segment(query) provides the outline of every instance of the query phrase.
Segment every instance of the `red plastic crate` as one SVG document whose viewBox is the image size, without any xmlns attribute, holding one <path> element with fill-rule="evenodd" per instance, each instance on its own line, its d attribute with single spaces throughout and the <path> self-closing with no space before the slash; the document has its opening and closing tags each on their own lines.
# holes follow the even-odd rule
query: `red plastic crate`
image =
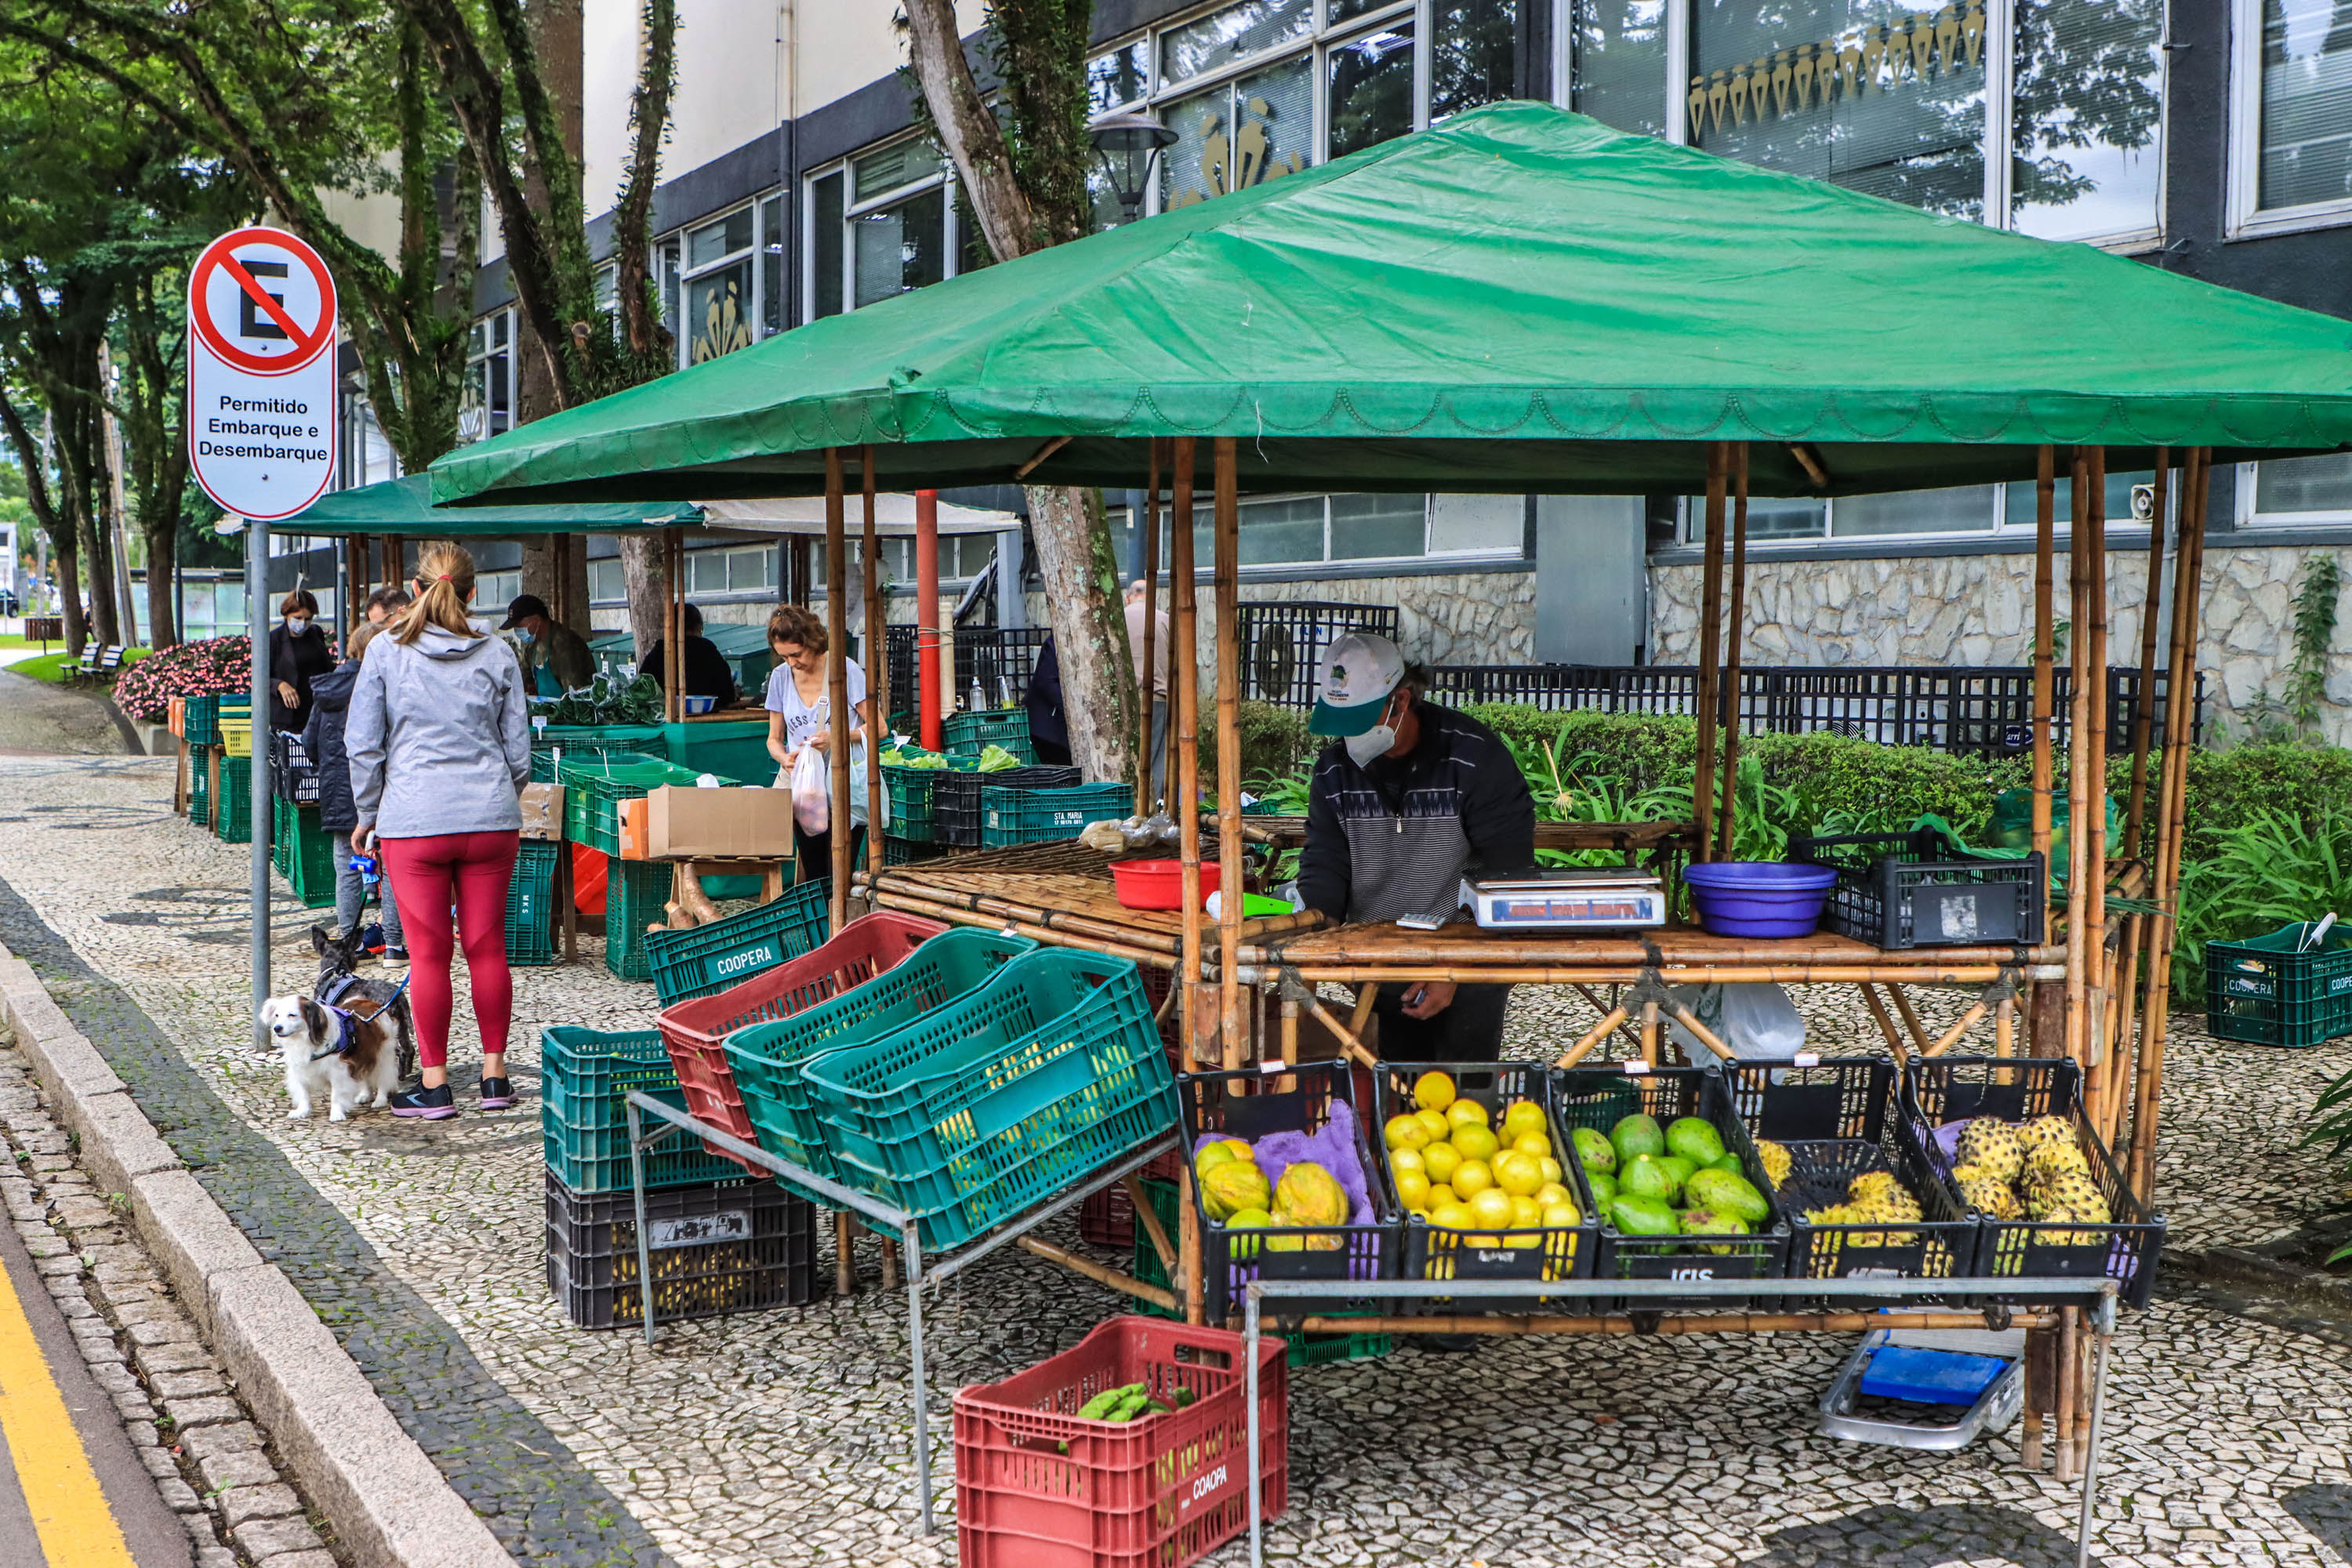
<svg viewBox="0 0 2352 1568">
<path fill-rule="evenodd" d="M 968 1568 L 1183 1568 L 1248 1529 L 1245 1377 L 1241 1334 L 1127 1315 L 1098 1324 L 1078 1345 L 1002 1383 L 963 1388 L 953 1402 L 961 1564 Z M 1267 1334 L 1260 1344 L 1261 1495 L 1265 1518 L 1277 1517 L 1286 1505 L 1286 1364 L 1284 1341 Z M 1125 1425 L 1078 1419 L 1074 1413 L 1097 1393 L 1140 1381 L 1168 1405 L 1178 1388 L 1191 1388 L 1198 1396 L 1189 1406 Z"/>
<path fill-rule="evenodd" d="M 718 994 L 680 1002 L 660 1012 L 656 1025 L 671 1058 L 690 1114 L 748 1142 L 758 1142 L 721 1046 L 725 1036 L 739 1028 L 792 1016 L 827 1000 L 895 967 L 930 937 L 947 930 L 941 922 L 884 910 L 854 921 L 820 947 Z M 769 1173 L 739 1160 L 756 1176 Z"/>
<path fill-rule="evenodd" d="M 1082 1203 L 1079 1214 L 1080 1239 L 1091 1245 L 1131 1252 L 1135 1239 L 1135 1216 L 1132 1204 L 1123 1185 L 1116 1184 L 1092 1193 Z M 1139 1173 L 1145 1177 L 1174 1181 L 1181 1169 L 1177 1153 L 1172 1151 L 1150 1162 Z"/>
</svg>

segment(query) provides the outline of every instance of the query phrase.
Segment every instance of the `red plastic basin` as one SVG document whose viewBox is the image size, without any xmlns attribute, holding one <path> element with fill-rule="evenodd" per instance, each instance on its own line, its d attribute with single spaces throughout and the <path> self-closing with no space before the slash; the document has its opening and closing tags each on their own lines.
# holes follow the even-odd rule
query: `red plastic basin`
<svg viewBox="0 0 2352 1568">
<path fill-rule="evenodd" d="M 1111 862 L 1117 901 L 1125 908 L 1148 910 L 1181 910 L 1182 907 L 1181 861 L 1175 859 L 1140 859 Z M 1200 897 L 1203 902 L 1221 887 L 1221 866 L 1214 861 L 1203 861 L 1200 867 Z"/>
</svg>

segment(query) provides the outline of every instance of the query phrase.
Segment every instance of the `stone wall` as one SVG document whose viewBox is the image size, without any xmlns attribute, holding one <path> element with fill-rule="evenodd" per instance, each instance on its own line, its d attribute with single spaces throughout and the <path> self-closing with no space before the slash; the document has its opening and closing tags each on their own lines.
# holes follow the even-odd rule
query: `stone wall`
<svg viewBox="0 0 2352 1568">
<path fill-rule="evenodd" d="M 1838 561 L 1776 561 L 1751 564 L 1744 624 L 1745 659 L 1752 663 L 1803 665 L 2021 665 L 2032 663 L 2034 558 L 2030 553 Z M 2294 595 L 2312 558 L 2323 552 L 2335 554 L 2347 582 L 2339 605 L 2338 649 L 2352 648 L 2352 548 L 2232 548 L 2216 538 L 2207 550 L 2198 667 L 2206 673 L 2208 735 L 2243 737 L 2256 715 L 2263 693 L 2284 689 L 2291 654 Z M 1691 563 L 1651 568 L 1651 646 L 1659 663 L 1691 664 L 1696 658 L 1700 568 Z M 2137 664 L 2147 563 L 2145 552 L 2116 552 L 2108 557 L 2111 663 Z M 2352 743 L 2352 654 L 2339 653 L 2331 665 L 2323 733 L 2333 743 Z M 2056 563 L 2059 619 L 2066 619 L 2064 559 Z"/>
</svg>

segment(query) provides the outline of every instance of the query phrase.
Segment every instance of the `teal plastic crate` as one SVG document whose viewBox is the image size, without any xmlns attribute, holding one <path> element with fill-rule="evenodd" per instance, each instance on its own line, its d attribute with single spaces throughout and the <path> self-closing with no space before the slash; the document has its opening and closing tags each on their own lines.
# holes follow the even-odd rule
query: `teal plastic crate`
<svg viewBox="0 0 2352 1568">
<path fill-rule="evenodd" d="M 214 804 L 213 826 L 216 836 L 226 843 L 250 843 L 252 832 L 251 757 L 235 757 L 223 754 L 218 757 L 218 789 Z"/>
<path fill-rule="evenodd" d="M 234 720 L 250 720 L 250 698 L 226 698 L 215 694 L 188 698 L 185 704 L 184 739 L 191 746 L 217 747 L 222 742 L 220 721 L 224 714 Z"/>
<path fill-rule="evenodd" d="M 940 841 L 932 805 L 935 787 L 940 774 L 947 772 L 971 773 L 977 770 L 974 758 L 950 758 L 946 768 L 913 767 L 899 763 L 883 763 L 882 770 L 890 816 L 888 834 L 913 845 L 929 845 Z"/>
<path fill-rule="evenodd" d="M 667 907 L 673 887 L 673 868 L 669 862 L 634 862 L 608 857 L 605 903 L 606 968 L 616 976 L 626 981 L 646 981 L 652 978 L 647 927 L 667 919 Z"/>
<path fill-rule="evenodd" d="M 1391 1335 L 1370 1332 L 1281 1333 L 1286 1344 L 1286 1363 L 1293 1369 L 1385 1356 L 1394 1348 Z M 1137 1281 L 1170 1289 L 1171 1283 L 1148 1231 L 1138 1223 L 1132 1247 L 1132 1272 Z M 1176 1183 L 1146 1176 L 1140 1184 L 1171 1241 L 1178 1236 L 1179 1194 Z M 1138 1314 L 1171 1318 L 1181 1317 L 1181 1308 L 1165 1309 L 1139 1298 L 1129 1305 Z M 1278 1332 L 1269 1324 L 1265 1331 Z"/>
<path fill-rule="evenodd" d="M 803 1068 L 815 1056 L 887 1037 L 942 1005 L 982 986 L 1008 962 L 1035 949 L 1034 941 L 978 928 L 957 927 L 932 938 L 893 969 L 832 999 L 791 1016 L 751 1026 L 725 1036 L 722 1049 L 761 1148 L 821 1175 L 838 1178 Z"/>
<path fill-rule="evenodd" d="M 575 1194 L 631 1190 L 632 1172 L 624 1094 L 631 1089 L 645 1091 L 683 1110 L 686 1105 L 665 1045 L 656 1031 L 605 1033 L 573 1027 L 549 1027 L 541 1033 L 542 1131 L 548 1169 Z M 740 1179 L 743 1170 L 731 1160 L 706 1153 L 699 1141 L 677 1136 L 655 1146 L 644 1157 L 648 1188 Z"/>
<path fill-rule="evenodd" d="M 562 844 L 527 840 L 520 843 L 508 893 L 504 923 L 506 953 L 510 965 L 542 966 L 553 963 L 556 956 L 555 922 L 558 912 L 555 892 L 560 857 L 568 851 Z"/>
<path fill-rule="evenodd" d="M 1036 759 L 1026 709 L 1016 707 L 1006 709 L 981 710 L 948 714 L 942 723 L 942 743 L 949 753 L 976 757 L 992 742 L 1019 756 L 1025 764 L 1035 764 Z"/>
<path fill-rule="evenodd" d="M 566 757 L 558 769 L 558 782 L 564 785 L 566 837 L 615 857 L 620 852 L 618 807 L 622 801 L 641 798 L 653 789 L 670 785 L 693 786 L 700 775 L 663 760 L 636 753 L 609 752 L 576 761 Z"/>
<path fill-rule="evenodd" d="M 189 761 L 190 783 L 188 818 L 193 825 L 208 828 L 212 826 L 212 793 L 210 748 L 192 748 Z"/>
<path fill-rule="evenodd" d="M 922 1217 L 925 1246 L 946 1249 L 961 1246 L 1137 1145 L 1175 1129 L 1174 1079 L 1133 962 L 1055 947 L 1018 955 L 984 985 L 873 1044 L 830 1052 L 809 1064 L 804 1074 L 832 1155 L 848 1183 Z"/>
<path fill-rule="evenodd" d="M 652 976 L 663 1005 L 719 992 L 821 945 L 830 933 L 830 879 L 800 883 L 775 900 L 696 929 L 649 933 L 646 942 Z"/>
<path fill-rule="evenodd" d="M 2210 942 L 2206 949 L 2208 1028 L 2215 1037 L 2235 1042 L 2304 1048 L 2352 1032 L 2352 930 L 2336 927 L 2308 951 L 2303 951 L 2316 929 L 2315 922 L 2294 922 L 2267 935 L 2238 942 Z"/>
<path fill-rule="evenodd" d="M 665 729 L 661 724 L 642 725 L 551 725 L 534 728 L 532 735 L 531 777 L 534 782 L 557 783 L 556 769 L 559 751 L 564 761 L 580 761 L 615 752 L 660 758 L 665 749 Z"/>
<path fill-rule="evenodd" d="M 663 726 L 662 753 L 672 763 L 696 773 L 709 773 L 721 778 L 751 784 L 770 784 L 780 768 L 767 750 L 769 721 L 763 710 L 755 719 L 738 721 L 708 719 Z"/>
<path fill-rule="evenodd" d="M 282 869 L 299 901 L 306 908 L 318 909 L 335 903 L 335 868 L 332 834 L 321 826 L 319 807 L 278 800 L 277 804 L 283 815 L 277 825 L 278 845 L 282 857 Z"/>
<path fill-rule="evenodd" d="M 272 868 L 281 877 L 290 876 L 290 846 L 288 806 L 289 803 L 279 797 L 272 796 Z"/>
<path fill-rule="evenodd" d="M 992 847 L 1074 839 L 1092 822 L 1121 819 L 1132 814 L 1135 795 L 1132 786 L 1116 782 L 1044 790 L 982 788 L 982 846 Z"/>
</svg>

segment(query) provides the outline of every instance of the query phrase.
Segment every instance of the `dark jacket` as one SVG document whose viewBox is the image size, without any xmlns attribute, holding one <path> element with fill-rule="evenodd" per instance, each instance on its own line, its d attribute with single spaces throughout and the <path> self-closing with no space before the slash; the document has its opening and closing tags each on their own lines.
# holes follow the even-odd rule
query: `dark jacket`
<svg viewBox="0 0 2352 1568">
<path fill-rule="evenodd" d="M 1306 906 L 1347 922 L 1381 922 L 1412 914 L 1451 919 L 1459 909 L 1459 881 L 1470 870 L 1496 873 L 1523 871 L 1534 865 L 1534 808 L 1528 783 L 1507 746 L 1483 722 L 1422 699 L 1414 703 L 1421 731 L 1415 748 L 1402 758 L 1381 758 L 1360 769 L 1337 742 L 1324 752 L 1314 767 L 1297 889 Z"/>
<path fill-rule="evenodd" d="M 1032 739 L 1056 752 L 1066 752 L 1069 742 L 1062 684 L 1058 668 L 1058 654 L 1050 633 L 1041 645 L 1034 669 L 1023 697 Z"/>
<path fill-rule="evenodd" d="M 703 637 L 688 637 L 684 641 L 685 656 L 683 694 L 689 696 L 708 696 L 716 699 L 720 707 L 730 706 L 739 694 L 732 668 L 712 641 Z M 639 675 L 662 679 L 665 669 L 665 647 L 657 644 L 639 667 Z"/>
<path fill-rule="evenodd" d="M 304 749 L 320 777 L 320 826 L 329 832 L 348 833 L 358 825 L 352 788 L 344 737 L 350 699 L 359 673 L 358 662 L 348 659 L 312 681 L 310 717 L 301 735 Z"/>
<path fill-rule="evenodd" d="M 268 640 L 269 721 L 272 730 L 299 731 L 305 728 L 310 714 L 311 681 L 333 668 L 336 663 L 325 630 L 315 619 L 299 638 L 289 635 L 282 620 L 271 629 Z M 298 692 L 299 702 L 289 708 L 276 690 L 278 681 L 292 685 Z"/>
</svg>

